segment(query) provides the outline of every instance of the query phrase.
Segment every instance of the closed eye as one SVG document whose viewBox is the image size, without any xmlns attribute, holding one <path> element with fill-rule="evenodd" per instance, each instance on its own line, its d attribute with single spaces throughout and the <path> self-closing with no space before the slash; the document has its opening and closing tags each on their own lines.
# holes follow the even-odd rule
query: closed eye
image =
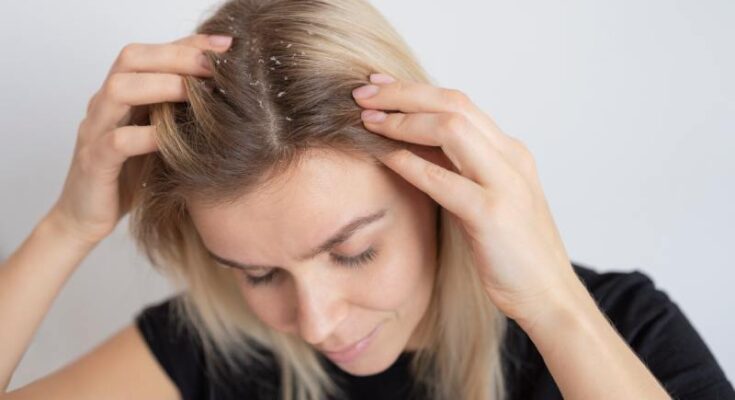
<svg viewBox="0 0 735 400">
<path fill-rule="evenodd" d="M 364 252 L 356 256 L 349 257 L 333 254 L 331 255 L 331 259 L 338 264 L 351 268 L 356 268 L 373 260 L 377 254 L 377 252 L 374 247 L 371 247 Z M 245 272 L 246 280 L 251 286 L 265 285 L 273 282 L 274 278 L 281 272 L 275 269 L 268 274 L 261 276 L 253 276 L 246 273 Z"/>
<path fill-rule="evenodd" d="M 373 260 L 377 253 L 373 246 L 369 248 L 369 249 L 362 253 L 357 256 L 351 257 L 346 257 L 338 255 L 333 255 L 331 256 L 334 261 L 340 264 L 350 267 L 355 267 L 363 264 Z"/>
</svg>

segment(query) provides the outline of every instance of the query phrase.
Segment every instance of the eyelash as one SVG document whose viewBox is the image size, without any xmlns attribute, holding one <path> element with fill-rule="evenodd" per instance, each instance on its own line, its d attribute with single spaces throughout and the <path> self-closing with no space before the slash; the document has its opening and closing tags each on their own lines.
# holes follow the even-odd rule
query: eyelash
<svg viewBox="0 0 735 400">
<path fill-rule="evenodd" d="M 359 255 L 352 257 L 347 257 L 335 255 L 332 255 L 332 260 L 349 268 L 357 268 L 368 262 L 372 261 L 378 252 L 371 246 L 369 249 Z M 276 275 L 276 271 L 272 271 L 266 275 L 259 277 L 255 277 L 245 274 L 247 283 L 253 286 L 265 285 L 272 282 Z"/>
</svg>

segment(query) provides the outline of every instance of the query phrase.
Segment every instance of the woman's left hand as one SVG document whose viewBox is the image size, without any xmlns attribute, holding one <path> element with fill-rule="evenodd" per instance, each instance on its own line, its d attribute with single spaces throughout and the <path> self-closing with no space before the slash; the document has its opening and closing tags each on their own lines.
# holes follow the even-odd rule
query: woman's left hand
<svg viewBox="0 0 735 400">
<path fill-rule="evenodd" d="M 492 302 L 505 314 L 525 327 L 532 327 L 538 317 L 547 314 L 555 306 L 572 303 L 582 284 L 575 274 L 542 190 L 533 156 L 522 142 L 501 132 L 492 119 L 481 110 L 462 92 L 421 83 L 398 81 L 384 74 L 371 74 L 372 84 L 356 89 L 353 94 L 358 104 L 365 109 L 362 113 L 363 121 L 367 129 L 391 138 L 427 146 L 430 161 L 408 150 L 394 152 L 380 160 L 409 182 L 430 196 L 459 220 L 470 242 L 482 282 Z M 383 122 L 370 119 L 370 115 L 385 116 Z M 360 98 L 360 91 L 370 96 Z M 396 111 L 387 114 L 379 110 Z"/>
</svg>

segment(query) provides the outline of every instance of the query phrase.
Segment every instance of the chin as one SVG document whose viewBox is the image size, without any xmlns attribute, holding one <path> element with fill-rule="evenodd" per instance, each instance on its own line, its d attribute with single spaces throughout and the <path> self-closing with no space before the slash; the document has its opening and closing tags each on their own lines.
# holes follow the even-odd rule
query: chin
<svg viewBox="0 0 735 400">
<path fill-rule="evenodd" d="M 359 357 L 353 361 L 348 363 L 335 363 L 339 368 L 348 373 L 355 376 L 366 376 L 380 373 L 388 369 L 398 358 L 401 354 L 401 349 L 392 349 L 385 345 L 382 349 L 378 346 L 370 346 L 375 348 L 369 349 Z M 373 345 L 378 345 L 376 341 Z"/>
</svg>

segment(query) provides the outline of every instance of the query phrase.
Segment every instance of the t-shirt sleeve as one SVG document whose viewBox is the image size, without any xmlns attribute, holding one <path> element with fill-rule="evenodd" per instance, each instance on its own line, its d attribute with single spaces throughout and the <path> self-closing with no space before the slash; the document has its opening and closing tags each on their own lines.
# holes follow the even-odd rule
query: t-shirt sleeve
<svg viewBox="0 0 735 400">
<path fill-rule="evenodd" d="M 657 288 L 651 279 L 641 271 L 596 273 L 589 269 L 577 268 L 577 272 L 602 309 L 624 339 L 674 399 L 735 399 L 735 391 L 707 345 L 675 302 L 663 291 Z"/>
<path fill-rule="evenodd" d="M 180 323 L 174 309 L 174 303 L 177 299 L 177 295 L 160 302 L 147 306 L 135 316 L 135 323 L 152 353 L 167 374 L 178 388 L 183 400 L 197 399 L 201 398 L 203 379 L 203 371 L 201 346 L 198 345 L 194 335 Z"/>
</svg>

